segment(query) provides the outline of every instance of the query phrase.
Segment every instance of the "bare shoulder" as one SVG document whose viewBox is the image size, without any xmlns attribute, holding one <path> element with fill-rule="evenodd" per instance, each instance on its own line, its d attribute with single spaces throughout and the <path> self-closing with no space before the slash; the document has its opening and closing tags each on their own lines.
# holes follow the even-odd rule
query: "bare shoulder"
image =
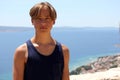
<svg viewBox="0 0 120 80">
<path fill-rule="evenodd" d="M 64 57 L 69 58 L 69 49 L 66 45 L 62 44 L 62 48 Z"/>
<path fill-rule="evenodd" d="M 27 47 L 25 43 L 17 47 L 14 54 L 14 58 L 17 59 L 21 59 L 25 58 L 26 50 L 27 52 Z"/>
<path fill-rule="evenodd" d="M 26 50 L 27 46 L 26 48 L 26 43 L 23 44 L 16 48 L 14 55 L 13 68 L 13 80 L 23 80 L 24 67 L 26 59 L 26 56 L 25 56 L 27 49 Z"/>
<path fill-rule="evenodd" d="M 70 80 L 69 77 L 69 51 L 68 47 L 62 44 L 62 47 L 64 59 L 64 64 L 63 75 L 62 80 Z"/>
</svg>

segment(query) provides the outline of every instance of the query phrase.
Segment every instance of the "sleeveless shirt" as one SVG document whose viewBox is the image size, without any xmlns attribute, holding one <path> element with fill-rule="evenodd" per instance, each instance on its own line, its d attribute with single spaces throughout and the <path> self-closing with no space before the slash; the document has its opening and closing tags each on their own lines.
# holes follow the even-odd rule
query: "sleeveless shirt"
<svg viewBox="0 0 120 80">
<path fill-rule="evenodd" d="M 24 76 L 24 80 L 62 80 L 62 76 L 64 64 L 64 62 L 62 48 L 61 44 L 60 43 L 56 41 L 56 45 L 54 50 L 51 55 L 47 56 L 45 56 L 39 53 L 33 45 L 29 39 L 26 43 L 27 43 L 28 55 L 28 59 L 25 65 Z"/>
</svg>

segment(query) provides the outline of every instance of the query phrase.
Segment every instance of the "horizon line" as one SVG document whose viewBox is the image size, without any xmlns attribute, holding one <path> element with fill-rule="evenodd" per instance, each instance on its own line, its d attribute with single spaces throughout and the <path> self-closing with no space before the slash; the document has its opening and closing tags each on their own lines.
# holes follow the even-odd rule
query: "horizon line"
<svg viewBox="0 0 120 80">
<path fill-rule="evenodd" d="M 119 28 L 119 26 L 52 26 L 55 28 Z M 1 25 L 0 26 L 1 27 L 21 27 L 28 28 L 32 28 L 34 26 L 7 26 L 3 25 L 5 26 Z"/>
</svg>

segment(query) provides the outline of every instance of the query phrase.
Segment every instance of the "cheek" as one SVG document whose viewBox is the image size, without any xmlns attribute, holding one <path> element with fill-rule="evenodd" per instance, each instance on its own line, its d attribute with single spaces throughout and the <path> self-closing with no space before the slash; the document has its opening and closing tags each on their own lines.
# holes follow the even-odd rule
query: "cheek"
<svg viewBox="0 0 120 80">
<path fill-rule="evenodd" d="M 54 23 L 51 22 L 48 26 L 51 28 L 53 27 Z"/>
<path fill-rule="evenodd" d="M 41 23 L 33 21 L 32 24 L 32 25 L 37 26 L 41 25 L 39 24 Z"/>
</svg>

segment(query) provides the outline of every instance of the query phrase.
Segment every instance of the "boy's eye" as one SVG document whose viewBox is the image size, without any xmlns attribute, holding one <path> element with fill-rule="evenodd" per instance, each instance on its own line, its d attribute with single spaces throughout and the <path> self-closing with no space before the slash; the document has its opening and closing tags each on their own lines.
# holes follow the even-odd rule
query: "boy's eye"
<svg viewBox="0 0 120 80">
<path fill-rule="evenodd" d="M 46 18 L 36 18 L 36 20 L 43 21 L 50 21 L 52 19 L 48 17 Z"/>
<path fill-rule="evenodd" d="M 51 18 L 45 18 L 46 20 Z"/>
</svg>

